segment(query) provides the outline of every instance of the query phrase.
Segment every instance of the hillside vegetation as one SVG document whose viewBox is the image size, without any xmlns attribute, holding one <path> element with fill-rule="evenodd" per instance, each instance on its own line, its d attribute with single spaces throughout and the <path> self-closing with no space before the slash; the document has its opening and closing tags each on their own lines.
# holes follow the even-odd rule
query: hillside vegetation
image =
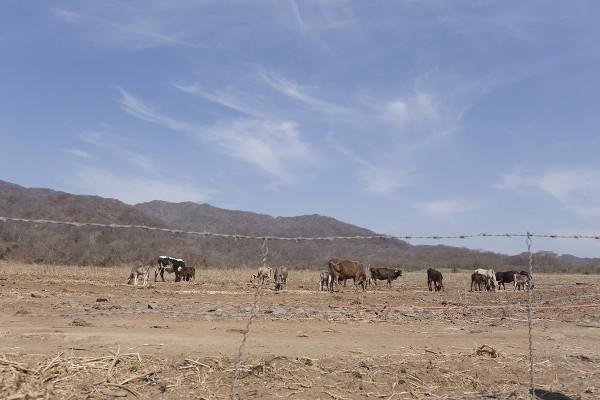
<svg viewBox="0 0 600 400">
<path fill-rule="evenodd" d="M 292 217 L 273 217 L 268 215 L 223 209 L 204 204 L 155 201 L 131 206 L 117 200 L 93 196 L 83 196 L 45 189 L 30 189 L 0 180 L 0 215 L 9 217 L 139 225 L 211 232 L 292 237 L 299 236 L 349 236 L 374 234 L 370 230 L 342 222 L 330 217 L 315 215 Z M 88 265 L 117 265 L 135 262 L 154 263 L 158 255 L 166 254 L 183 258 L 192 265 L 226 267 L 253 266 L 261 262 L 261 242 L 257 240 L 203 238 L 198 236 L 141 230 L 91 227 L 77 227 L 9 222 L 0 222 L 0 260 L 34 263 Z M 334 257 L 354 259 L 374 265 L 398 266 L 408 270 L 421 269 L 429 266 L 467 268 L 484 265 L 494 267 L 499 270 L 507 268 L 521 269 L 527 264 L 526 254 L 511 256 L 496 253 L 442 245 L 428 246 L 414 246 L 404 241 L 392 239 L 369 240 L 308 241 L 298 242 L 269 242 L 269 263 L 284 264 L 294 267 L 325 268 L 328 259 Z M 581 258 L 569 255 L 560 256 L 549 252 L 540 252 L 535 255 L 536 270 L 567 272 L 600 272 L 600 260 Z"/>
</svg>

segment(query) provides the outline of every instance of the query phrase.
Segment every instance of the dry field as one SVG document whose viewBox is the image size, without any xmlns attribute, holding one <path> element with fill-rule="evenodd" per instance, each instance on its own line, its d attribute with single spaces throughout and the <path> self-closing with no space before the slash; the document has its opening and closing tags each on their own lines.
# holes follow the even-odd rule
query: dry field
<svg viewBox="0 0 600 400">
<path fill-rule="evenodd" d="M 528 398 L 528 342 L 526 314 L 526 294 L 509 289 L 493 293 L 468 292 L 469 273 L 444 271 L 446 291 L 442 293 L 427 292 L 425 272 L 407 273 L 389 289 L 382 284 L 362 292 L 350 286 L 336 293 L 318 292 L 318 271 L 291 271 L 287 290 L 276 292 L 269 286 L 263 289 L 259 308 L 246 344 L 237 395 L 242 399 L 371 399 Z M 5 264 L 0 265 L 0 399 L 74 398 L 213 399 L 229 397 L 236 356 L 253 303 L 256 285 L 249 282 L 252 270 L 199 270 L 195 282 L 153 282 L 147 288 L 126 286 L 127 268 L 60 267 Z M 569 397 L 543 395 L 539 398 L 599 399 L 600 389 L 600 276 L 537 274 L 534 295 L 534 331 L 536 386 L 541 390 L 560 393 Z M 483 344 L 491 347 L 489 352 L 476 352 Z"/>
</svg>

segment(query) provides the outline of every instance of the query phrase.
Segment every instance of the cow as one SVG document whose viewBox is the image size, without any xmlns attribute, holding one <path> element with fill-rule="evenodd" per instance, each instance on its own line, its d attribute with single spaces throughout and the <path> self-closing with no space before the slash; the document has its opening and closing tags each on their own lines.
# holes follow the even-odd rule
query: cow
<svg viewBox="0 0 600 400">
<path fill-rule="evenodd" d="M 273 272 L 272 268 L 270 267 L 263 266 L 259 267 L 256 274 L 252 275 L 251 281 L 253 281 L 258 278 L 258 284 L 264 284 L 265 280 L 271 280 Z"/>
<path fill-rule="evenodd" d="M 395 268 L 395 269 L 383 267 L 371 267 L 370 270 L 371 274 L 371 278 L 374 284 L 376 284 L 377 280 L 387 280 L 388 286 L 392 287 L 391 286 L 392 281 L 397 279 L 398 277 L 402 276 L 402 270 Z"/>
<path fill-rule="evenodd" d="M 144 287 L 147 283 L 149 278 L 149 274 L 150 266 L 144 266 L 140 265 L 132 268 L 128 280 L 127 285 L 133 285 L 137 286 L 138 282 L 138 278 L 142 278 Z"/>
<path fill-rule="evenodd" d="M 480 274 L 476 272 L 474 272 L 471 276 L 471 290 L 472 292 L 474 287 L 480 291 L 481 291 L 481 288 L 482 284 L 485 286 L 486 290 L 490 290 L 491 285 L 490 284 L 490 279 L 488 276 Z"/>
<path fill-rule="evenodd" d="M 518 273 L 521 275 L 523 275 L 527 277 L 529 281 L 529 285 L 532 290 L 534 288 L 534 284 L 532 278 L 528 271 L 523 270 Z"/>
<path fill-rule="evenodd" d="M 329 287 L 330 291 L 333 291 L 334 282 L 335 283 L 342 279 L 342 280 L 353 279 L 354 283 L 358 283 L 365 291 L 367 278 L 364 266 L 360 262 L 348 260 L 330 259 L 328 263 L 329 273 L 331 277 Z"/>
<path fill-rule="evenodd" d="M 286 287 L 287 285 L 288 272 L 288 268 L 284 266 L 280 266 L 280 267 L 275 268 L 274 275 L 275 286 L 275 290 L 280 290 Z"/>
<path fill-rule="evenodd" d="M 514 276 L 519 273 L 516 271 L 506 271 L 502 272 L 498 272 L 495 274 L 498 285 L 498 289 L 500 289 L 500 285 L 503 285 L 502 286 L 505 291 L 505 283 L 512 283 L 514 280 Z"/>
<path fill-rule="evenodd" d="M 489 278 L 490 284 L 492 291 L 495 291 L 498 286 L 495 273 L 493 269 L 488 269 L 488 270 L 481 268 L 475 269 L 475 273 L 485 276 Z"/>
<path fill-rule="evenodd" d="M 530 282 L 530 281 L 528 277 L 526 275 L 516 274 L 514 276 L 513 286 L 513 290 L 521 290 L 521 289 L 525 290 L 527 284 L 528 287 Z"/>
<path fill-rule="evenodd" d="M 186 266 L 182 268 L 181 267 L 180 275 L 181 279 L 185 281 L 195 280 L 195 271 L 196 271 L 195 267 L 191 266 Z"/>
<path fill-rule="evenodd" d="M 428 268 L 427 272 L 428 288 L 431 292 L 433 288 L 436 291 L 444 290 L 443 281 L 443 275 L 438 271 L 432 268 Z"/>
<path fill-rule="evenodd" d="M 186 266 L 184 260 L 175 258 L 168 256 L 159 256 L 158 261 L 158 267 L 155 273 L 155 283 L 159 274 L 160 274 L 161 280 L 165 283 L 164 274 L 165 271 L 169 273 L 175 273 L 175 282 L 179 282 L 181 278 L 180 275 L 181 270 Z"/>
<path fill-rule="evenodd" d="M 320 275 L 320 291 L 322 291 L 326 290 L 329 286 L 329 282 L 331 278 L 331 277 L 328 271 L 322 271 Z"/>
</svg>

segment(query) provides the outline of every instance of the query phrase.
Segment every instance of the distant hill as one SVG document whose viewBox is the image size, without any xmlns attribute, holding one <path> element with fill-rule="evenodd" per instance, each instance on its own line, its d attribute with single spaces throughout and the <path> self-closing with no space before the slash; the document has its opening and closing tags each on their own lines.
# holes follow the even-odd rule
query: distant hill
<svg viewBox="0 0 600 400">
<path fill-rule="evenodd" d="M 208 204 L 199 204 L 190 202 L 176 203 L 161 201 L 153 201 L 135 205 L 134 207 L 149 216 L 161 221 L 168 226 L 184 230 L 207 231 L 222 233 L 233 233 L 251 235 L 265 235 L 290 237 L 301 236 L 354 235 L 373 235 L 372 231 L 339 221 L 333 218 L 314 214 L 294 217 L 273 217 L 268 215 L 242 211 L 228 210 L 215 207 Z M 397 244 L 408 246 L 404 241 Z"/>
<path fill-rule="evenodd" d="M 82 196 L 46 189 L 30 189 L 0 180 L 0 215 L 25 218 L 140 225 L 212 232 L 293 237 L 298 236 L 353 236 L 374 234 L 370 230 L 342 222 L 328 216 L 310 215 L 294 217 L 277 217 L 249 212 L 222 209 L 206 204 L 153 201 L 132 206 L 116 200 L 93 196 Z M 0 222 L 0 260 L 56 264 L 97 265 L 115 265 L 136 262 L 155 263 L 158 255 L 166 254 L 184 258 L 189 263 L 198 267 L 211 266 L 229 267 L 260 264 L 260 241 L 205 238 L 189 235 L 131 229 L 37 225 L 12 222 Z M 496 253 L 442 245 L 428 246 L 414 246 L 400 240 L 353 240 L 290 242 L 269 241 L 269 263 L 303 267 L 324 268 L 328 259 L 334 257 L 354 259 L 375 265 L 399 266 L 405 269 L 418 269 L 430 266 L 468 268 L 483 265 L 493 266 L 499 270 L 507 268 L 522 269 L 527 263 L 527 254 L 509 256 Z M 575 256 L 541 252 L 536 254 L 535 261 L 537 270 L 600 272 L 600 260 L 579 258 Z"/>
</svg>

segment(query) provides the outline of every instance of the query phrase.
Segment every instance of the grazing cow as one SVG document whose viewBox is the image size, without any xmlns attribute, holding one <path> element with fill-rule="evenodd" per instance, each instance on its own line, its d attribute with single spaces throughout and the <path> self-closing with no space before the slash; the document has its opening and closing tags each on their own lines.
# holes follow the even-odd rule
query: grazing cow
<svg viewBox="0 0 600 400">
<path fill-rule="evenodd" d="M 485 288 L 489 291 L 491 287 L 490 283 L 490 279 L 488 276 L 480 274 L 476 272 L 474 272 L 471 276 L 471 291 L 473 291 L 474 284 L 475 286 L 476 284 L 475 288 L 482 292 L 481 288 L 483 284 Z"/>
<path fill-rule="evenodd" d="M 525 290 L 527 284 L 528 287 L 530 282 L 530 281 L 528 277 L 526 275 L 516 274 L 514 275 L 513 290 Z"/>
<path fill-rule="evenodd" d="M 529 285 L 532 290 L 534 287 L 534 283 L 532 279 L 532 276 L 527 271 L 523 270 L 518 273 L 521 275 L 523 275 L 527 277 L 529 281 Z"/>
<path fill-rule="evenodd" d="M 333 291 L 334 283 L 339 282 L 340 278 L 341 280 L 353 279 L 355 284 L 359 283 L 363 290 L 365 290 L 367 278 L 364 267 L 360 262 L 347 260 L 331 259 L 328 264 L 329 272 L 331 277 L 330 282 L 330 291 Z"/>
<path fill-rule="evenodd" d="M 506 271 L 504 272 L 498 272 L 495 274 L 498 285 L 498 289 L 500 289 L 500 285 L 503 285 L 502 286 L 505 291 L 505 283 L 513 283 L 515 274 L 520 274 L 516 271 Z"/>
<path fill-rule="evenodd" d="M 185 262 L 181 259 L 177 259 L 172 257 L 166 256 L 159 256 L 158 261 L 158 268 L 155 272 L 155 282 L 157 281 L 157 277 L 160 273 L 161 280 L 164 282 L 164 272 L 175 273 L 175 282 L 179 282 L 181 278 L 180 275 L 181 270 L 185 267 Z"/>
<path fill-rule="evenodd" d="M 433 288 L 436 291 L 444 290 L 443 281 L 443 275 L 438 271 L 432 268 L 428 268 L 427 272 L 428 288 L 431 292 Z"/>
<path fill-rule="evenodd" d="M 131 271 L 127 284 L 129 285 L 133 284 L 133 285 L 137 286 L 138 282 L 138 278 L 142 278 L 143 280 L 143 285 L 144 287 L 147 283 L 149 278 L 149 272 L 150 266 L 144 266 L 140 265 L 132 268 Z"/>
<path fill-rule="evenodd" d="M 275 286 L 275 290 L 280 290 L 286 287 L 287 285 L 288 272 L 288 268 L 284 266 L 280 266 L 280 267 L 275 268 L 274 275 Z"/>
<path fill-rule="evenodd" d="M 370 270 L 372 279 L 374 284 L 376 284 L 377 280 L 386 280 L 389 286 L 391 286 L 392 281 L 397 279 L 398 277 L 402 276 L 402 270 L 397 268 L 395 269 L 383 267 L 372 267 Z"/>
<path fill-rule="evenodd" d="M 270 267 L 260 266 L 256 274 L 252 275 L 251 282 L 258 278 L 258 283 L 260 284 L 264 284 L 265 280 L 271 280 L 273 272 L 272 268 Z"/>
<path fill-rule="evenodd" d="M 323 291 L 327 289 L 329 285 L 329 280 L 330 282 L 331 277 L 328 271 L 323 271 L 325 272 L 321 272 L 320 277 L 320 291 Z"/>
<path fill-rule="evenodd" d="M 487 269 L 485 269 L 480 268 L 475 270 L 475 273 L 485 276 L 489 277 L 490 284 L 492 291 L 495 291 L 498 286 L 497 280 L 496 279 L 496 275 L 493 269 L 485 270 Z"/>
<path fill-rule="evenodd" d="M 186 266 L 182 268 L 181 267 L 180 275 L 182 280 L 186 281 L 195 280 L 195 271 L 196 271 L 195 267 L 191 266 Z"/>
</svg>

